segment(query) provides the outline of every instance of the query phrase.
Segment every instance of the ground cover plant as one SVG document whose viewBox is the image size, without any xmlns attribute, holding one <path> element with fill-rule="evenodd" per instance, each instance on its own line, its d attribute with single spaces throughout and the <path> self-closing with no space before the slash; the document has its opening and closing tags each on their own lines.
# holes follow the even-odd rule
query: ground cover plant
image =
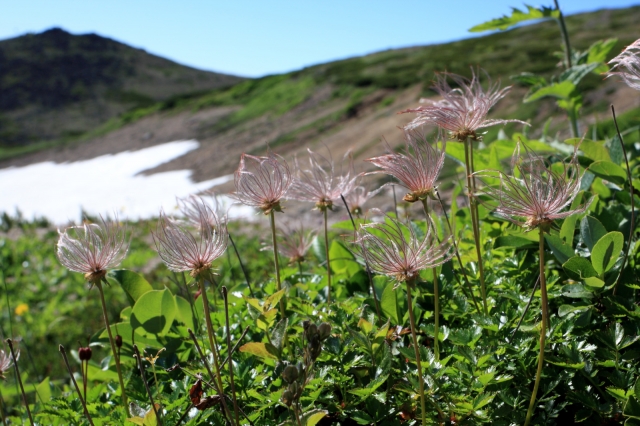
<svg viewBox="0 0 640 426">
<path fill-rule="evenodd" d="M 604 139 L 589 139 L 580 134 L 580 80 L 588 75 L 604 73 L 637 91 L 640 79 L 637 41 L 607 64 L 613 42 L 597 42 L 586 52 L 571 50 L 562 15 L 555 9 L 527 9 L 485 24 L 478 29 L 504 29 L 528 19 L 550 18 L 559 21 L 564 49 L 560 73 L 552 78 L 521 74 L 513 79 L 531 87 L 524 102 L 552 96 L 567 119 L 567 140 L 554 137 L 527 138 L 527 122 L 516 123 L 523 131 L 490 138 L 481 129 L 504 124 L 506 120 L 486 118 L 490 108 L 508 92 L 481 70 L 470 70 L 469 77 L 440 73 L 434 86 L 442 98 L 406 111 L 408 126 L 397 134 L 400 148 L 368 160 L 372 169 L 356 176 L 351 158 L 338 159 L 316 151 L 291 162 L 271 151 L 266 156 L 242 155 L 235 178 L 235 199 L 263 213 L 265 223 L 230 223 L 211 196 L 194 196 L 179 200 L 180 214 L 159 213 L 159 220 L 125 223 L 114 217 L 87 217 L 83 223 L 56 232 L 45 222 L 3 216 L 0 243 L 3 347 L 0 356 L 0 412 L 3 424 L 272 425 L 384 425 L 640 424 L 640 323 L 638 225 L 635 209 L 640 199 L 637 129 L 620 127 L 616 119 L 588 133 Z M 366 207 L 382 189 L 364 187 L 367 178 L 388 174 L 407 195 L 385 211 Z M 287 200 L 311 202 L 323 217 L 323 229 L 305 230 L 287 215 Z M 459 179 L 440 180 L 446 158 L 453 159 Z M 350 219 L 330 223 L 340 208 Z"/>
</svg>

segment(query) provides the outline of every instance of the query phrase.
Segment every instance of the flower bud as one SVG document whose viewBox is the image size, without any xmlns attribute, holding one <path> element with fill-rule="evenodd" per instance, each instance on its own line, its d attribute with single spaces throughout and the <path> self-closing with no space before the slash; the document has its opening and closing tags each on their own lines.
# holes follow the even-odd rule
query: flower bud
<svg viewBox="0 0 640 426">
<path fill-rule="evenodd" d="M 89 347 L 80 347 L 78 350 L 78 355 L 80 360 L 83 361 L 88 361 L 91 359 L 92 355 L 92 349 Z"/>
<path fill-rule="evenodd" d="M 284 391 L 281 398 L 283 402 L 284 403 L 288 406 L 290 407 L 293 403 L 294 397 L 294 393 L 287 389 L 287 390 Z"/>
<path fill-rule="evenodd" d="M 325 323 L 320 324 L 318 328 L 318 336 L 321 341 L 325 340 L 329 337 L 331 332 L 331 328 L 332 328 L 330 324 L 325 322 Z"/>
<path fill-rule="evenodd" d="M 115 338 L 115 345 L 119 348 L 121 348 L 123 344 L 123 340 L 121 335 L 117 334 Z"/>
<path fill-rule="evenodd" d="M 297 380 L 298 376 L 298 368 L 292 365 L 288 365 L 284 370 L 282 374 L 283 379 L 288 383 L 292 383 Z"/>
<path fill-rule="evenodd" d="M 318 332 L 317 326 L 314 324 L 310 324 L 305 330 L 305 337 L 310 341 L 316 340 L 315 339 Z"/>
</svg>

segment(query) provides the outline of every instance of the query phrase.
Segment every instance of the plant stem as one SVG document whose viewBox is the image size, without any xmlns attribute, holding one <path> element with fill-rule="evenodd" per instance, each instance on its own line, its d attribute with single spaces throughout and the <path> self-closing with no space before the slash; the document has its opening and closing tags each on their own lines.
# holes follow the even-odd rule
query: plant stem
<svg viewBox="0 0 640 426">
<path fill-rule="evenodd" d="M 478 260 L 478 268 L 480 277 L 481 291 L 484 313 L 488 316 L 488 311 L 485 280 L 484 277 L 484 272 L 481 249 L 479 223 L 477 208 L 473 195 L 475 187 L 473 172 L 473 156 L 470 136 L 464 141 L 465 155 L 465 162 L 467 177 L 468 201 L 471 214 L 472 223 L 476 252 Z"/>
<path fill-rule="evenodd" d="M 327 266 L 327 304 L 331 304 L 331 273 L 330 260 L 329 249 L 328 230 L 328 226 L 327 207 L 323 207 L 324 219 L 324 229 L 325 247 Z"/>
<path fill-rule="evenodd" d="M 477 312 L 480 313 L 480 308 L 477 301 L 475 296 L 470 282 L 467 275 L 466 270 L 462 262 L 458 247 L 451 223 L 449 219 L 448 215 L 445 209 L 444 204 L 440 196 L 438 191 L 436 191 L 436 195 L 439 201 L 449 229 L 449 232 L 452 236 L 452 241 L 456 257 L 460 265 L 460 269 L 463 275 L 463 277 L 468 288 L 472 300 Z"/>
<path fill-rule="evenodd" d="M 229 235 L 229 239 L 233 247 L 237 257 L 239 261 L 240 266 L 246 281 L 252 298 L 255 298 L 255 295 L 251 286 L 250 280 L 248 274 L 240 256 L 234 241 L 231 236 L 231 234 L 227 234 Z"/>
<path fill-rule="evenodd" d="M 6 409 L 6 404 L 2 396 L 1 391 L 0 394 L 0 418 L 1 418 L 4 425 L 4 426 L 8 426 L 7 420 L 6 417 L 7 412 Z"/>
<path fill-rule="evenodd" d="M 105 325 L 107 330 L 112 351 L 115 361 L 115 363 L 121 389 L 121 396 L 124 407 L 129 416 L 128 402 L 123 379 L 121 371 L 120 359 L 117 352 L 115 342 L 111 331 L 109 322 L 108 318 L 108 314 L 101 280 L 99 280 L 94 283 L 98 289 L 100 296 L 102 306 L 103 314 Z"/>
<path fill-rule="evenodd" d="M 91 417 L 88 411 L 85 400 L 86 398 L 86 390 L 85 393 L 85 398 L 83 398 L 81 392 L 77 383 L 74 377 L 67 358 L 66 351 L 63 345 L 59 345 L 59 350 L 61 353 L 65 364 L 72 382 L 73 382 L 75 388 L 81 403 L 83 407 L 84 413 L 90 425 L 94 425 Z"/>
<path fill-rule="evenodd" d="M 419 383 L 419 388 L 421 404 L 421 411 L 422 425 L 426 426 L 426 408 L 424 390 L 424 382 L 422 374 L 422 370 L 420 354 L 420 350 L 417 338 L 415 318 L 413 308 L 411 290 L 411 284 L 407 281 L 407 289 L 408 305 L 411 327 L 411 332 L 414 345 Z"/>
<path fill-rule="evenodd" d="M 224 402 L 224 389 L 221 377 L 221 371 L 217 351 L 217 347 L 213 331 L 207 295 L 204 283 L 204 278 L 201 273 L 198 277 L 198 282 L 200 287 L 203 304 L 209 342 L 211 351 L 213 356 L 215 372 L 215 381 L 217 385 L 219 394 L 221 395 L 225 412 L 228 419 L 232 419 L 227 406 Z"/>
<path fill-rule="evenodd" d="M 438 280 L 436 268 L 432 268 L 433 274 L 434 296 L 434 352 L 436 361 L 439 361 L 439 297 Z M 426 225 L 427 233 L 430 226 L 430 216 L 429 211 L 428 204 L 426 199 L 421 199 L 423 207 L 426 217 Z M 437 233 L 437 230 L 433 231 Z"/>
<path fill-rule="evenodd" d="M 232 350 L 230 332 L 231 334 L 230 327 L 229 315 L 228 302 L 228 296 L 227 289 L 224 285 L 221 290 L 223 295 L 225 312 L 226 335 L 227 343 L 227 350 L 228 354 L 227 359 L 229 371 L 229 376 L 232 394 L 232 399 L 234 407 L 235 420 L 237 425 L 240 425 L 237 400 L 234 379 L 232 355 Z"/>
<path fill-rule="evenodd" d="M 280 273 L 278 253 L 277 244 L 275 222 L 275 211 L 271 209 L 270 215 L 270 219 L 274 257 L 275 270 L 276 274 L 277 290 L 280 291 L 281 289 L 281 278 Z M 284 297 L 279 300 L 280 311 L 282 319 L 286 318 L 285 310 Z"/>
<path fill-rule="evenodd" d="M 539 249 L 541 304 L 542 312 L 542 318 L 540 326 L 540 347 L 538 363 L 534 387 L 526 417 L 525 426 L 529 426 L 534 411 L 537 392 L 538 392 L 544 361 L 544 354 L 546 335 L 546 328 L 548 321 L 547 294 L 544 263 L 544 232 L 541 226 L 539 229 Z"/>
<path fill-rule="evenodd" d="M 140 353 L 138 347 L 134 343 L 133 347 L 134 353 L 137 360 L 138 368 L 140 372 L 142 380 L 145 386 L 148 395 L 151 402 L 152 408 L 155 414 L 157 423 L 162 426 L 162 423 L 157 410 L 156 405 L 154 401 L 153 396 L 148 384 L 147 380 L 145 376 L 145 370 L 142 361 Z"/>
<path fill-rule="evenodd" d="M 554 2 L 556 9 L 559 13 L 557 20 L 560 28 L 561 34 L 563 40 L 565 53 L 565 62 L 566 68 L 571 68 L 572 66 L 571 54 L 571 50 L 568 33 L 565 22 L 564 17 L 558 4 L 558 0 L 554 0 Z"/>
<path fill-rule="evenodd" d="M 8 345 L 10 349 L 11 354 L 13 361 L 14 368 L 21 391 L 23 399 L 29 419 L 32 426 L 35 426 L 29 407 L 26 395 L 21 378 L 17 360 L 11 339 L 7 339 L 5 341 Z"/>
<path fill-rule="evenodd" d="M 618 137 L 622 148 L 627 170 L 627 175 L 629 182 L 631 209 L 631 215 L 629 237 L 629 241 L 628 241 L 622 264 L 613 289 L 613 294 L 616 294 L 617 287 L 627 262 L 635 226 L 635 212 L 634 189 L 626 148 L 623 141 L 616 118 L 614 106 L 611 105 L 612 114 Z"/>
</svg>

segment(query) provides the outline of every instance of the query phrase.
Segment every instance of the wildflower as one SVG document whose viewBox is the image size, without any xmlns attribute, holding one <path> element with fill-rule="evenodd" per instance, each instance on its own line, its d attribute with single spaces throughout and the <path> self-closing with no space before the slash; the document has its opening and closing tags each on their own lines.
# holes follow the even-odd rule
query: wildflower
<svg viewBox="0 0 640 426">
<path fill-rule="evenodd" d="M 615 75 L 620 75 L 627 85 L 636 90 L 640 90 L 640 38 L 627 47 L 617 56 L 612 59 L 608 63 L 613 65 L 610 71 L 604 74 L 608 77 Z M 627 70 L 619 71 L 613 71 L 622 67 Z"/>
<path fill-rule="evenodd" d="M 280 202 L 291 186 L 293 179 L 289 167 L 283 158 L 269 151 L 268 157 L 259 157 L 246 154 L 242 154 L 239 166 L 235 174 L 235 184 L 236 190 L 234 197 L 243 204 L 261 209 L 266 216 L 272 211 L 282 211 Z M 247 162 L 253 165 L 248 167 Z"/>
<path fill-rule="evenodd" d="M 15 315 L 19 316 L 23 316 L 25 314 L 29 311 L 29 306 L 25 303 L 19 303 L 14 310 Z"/>
<path fill-rule="evenodd" d="M 525 154 L 521 156 L 519 142 L 512 158 L 512 176 L 499 171 L 481 171 L 476 174 L 482 178 L 499 178 L 499 186 L 485 185 L 482 193 L 487 195 L 491 200 L 488 204 L 499 215 L 513 223 L 523 227 L 527 230 L 531 230 L 537 227 L 548 229 L 553 221 L 584 212 L 589 206 L 589 202 L 577 209 L 562 211 L 566 206 L 570 205 L 579 192 L 581 177 L 577 160 L 577 146 L 569 163 L 563 163 L 563 172 L 557 172 L 547 165 L 544 159 L 530 150 L 525 145 Z M 515 177 L 516 170 L 521 177 Z"/>
<path fill-rule="evenodd" d="M 202 211 L 203 215 L 200 221 L 201 226 L 197 235 L 189 231 L 184 224 L 166 216 L 161 211 L 156 231 L 153 235 L 156 248 L 160 257 L 170 270 L 177 272 L 190 271 L 192 278 L 211 268 L 212 262 L 223 254 L 226 249 L 227 241 L 227 233 L 226 226 L 218 220 L 216 215 L 209 206 L 202 204 Z M 213 225 L 206 218 L 214 218 Z"/>
<path fill-rule="evenodd" d="M 450 238 L 445 239 L 442 243 L 436 243 L 433 231 L 429 225 L 423 238 L 419 238 L 413 226 L 405 225 L 396 219 L 385 215 L 385 221 L 381 223 L 371 223 L 360 226 L 356 243 L 360 244 L 362 254 L 372 271 L 395 278 L 399 284 L 404 282 L 411 283 L 417 278 L 421 270 L 435 267 L 449 260 L 452 256 Z"/>
<path fill-rule="evenodd" d="M 351 160 L 349 169 L 345 175 L 336 176 L 333 161 L 313 152 L 308 148 L 310 169 L 304 170 L 299 166 L 296 157 L 296 165 L 298 176 L 294 180 L 288 198 L 300 201 L 314 202 L 317 209 L 321 210 L 332 209 L 335 201 L 339 199 L 341 195 L 346 195 L 351 192 L 356 185 L 357 176 L 352 177 L 353 171 L 353 165 Z"/>
<path fill-rule="evenodd" d="M 281 234 L 281 239 L 278 248 L 279 253 L 289 259 L 290 263 L 294 263 L 303 262 L 307 253 L 311 246 L 316 235 L 316 231 L 305 232 L 304 228 L 301 226 L 297 228 L 292 228 L 284 227 L 284 233 Z"/>
<path fill-rule="evenodd" d="M 403 199 L 409 202 L 414 202 L 435 196 L 435 183 L 444 164 L 445 156 L 444 141 L 440 150 L 430 145 L 421 133 L 405 130 L 405 153 L 393 153 L 388 146 L 389 154 L 365 160 L 381 168 L 383 170 L 371 172 L 366 174 L 385 173 L 398 179 L 409 192 Z"/>
<path fill-rule="evenodd" d="M 210 195 L 213 202 L 213 206 L 211 206 L 200 197 L 196 195 L 191 195 L 185 198 L 177 198 L 178 206 L 185 219 L 200 230 L 202 221 L 204 221 L 214 227 L 220 222 L 226 223 L 226 215 L 219 216 L 221 208 L 214 193 L 210 192 Z"/>
<path fill-rule="evenodd" d="M 7 380 L 5 375 L 13 365 L 12 359 L 10 353 L 6 353 L 4 350 L 0 350 L 0 379 Z M 18 350 L 16 355 L 16 359 L 19 359 L 20 354 Z"/>
<path fill-rule="evenodd" d="M 57 245 L 57 256 L 62 265 L 72 271 L 84 273 L 88 282 L 95 283 L 105 277 L 107 270 L 118 266 L 125 257 L 129 244 L 125 236 L 126 230 L 115 221 L 106 221 L 101 218 L 101 224 L 85 224 L 81 226 L 72 226 L 59 233 L 59 239 Z"/>
<path fill-rule="evenodd" d="M 411 130 L 426 124 L 432 124 L 450 132 L 452 139 L 459 141 L 465 141 L 468 137 L 475 141 L 482 139 L 476 132 L 477 130 L 499 124 L 511 122 L 525 123 L 519 120 L 487 119 L 486 117 L 491 107 L 506 95 L 511 86 L 499 90 L 499 83 L 491 84 L 485 92 L 476 74 L 472 70 L 472 79 L 470 80 L 458 75 L 448 73 L 438 74 L 433 89 L 443 98 L 436 102 L 424 98 L 419 101 L 428 105 L 402 111 L 400 113 L 416 113 L 417 117 L 407 125 L 406 129 Z M 447 77 L 451 77 L 459 88 L 452 88 L 447 81 Z"/>
<path fill-rule="evenodd" d="M 361 186 L 356 186 L 352 191 L 348 193 L 345 197 L 351 213 L 357 215 L 361 215 L 363 212 L 363 205 L 371 198 L 378 194 L 384 186 L 377 189 L 373 191 L 367 191 L 365 187 Z"/>
</svg>

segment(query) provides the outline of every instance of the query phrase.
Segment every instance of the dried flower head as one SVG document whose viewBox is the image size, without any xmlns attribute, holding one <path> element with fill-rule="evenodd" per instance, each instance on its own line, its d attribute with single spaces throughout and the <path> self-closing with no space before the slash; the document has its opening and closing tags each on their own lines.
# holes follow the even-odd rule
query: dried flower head
<svg viewBox="0 0 640 426">
<path fill-rule="evenodd" d="M 468 137 L 476 141 L 482 139 L 475 131 L 491 126 L 511 122 L 527 124 L 519 120 L 487 119 L 486 117 L 491 107 L 506 95 L 511 86 L 499 90 L 499 83 L 490 84 L 485 92 L 478 78 L 472 69 L 472 79 L 470 80 L 455 74 L 446 73 L 438 74 L 433 89 L 443 98 L 438 101 L 432 101 L 428 99 L 421 99 L 420 102 L 428 105 L 402 111 L 400 113 L 416 113 L 417 117 L 404 127 L 410 130 L 426 124 L 436 125 L 450 132 L 452 139 L 459 141 L 465 141 Z M 448 76 L 459 86 L 453 89 L 447 81 Z"/>
<path fill-rule="evenodd" d="M 177 198 L 177 203 L 180 211 L 187 221 L 197 228 L 200 228 L 203 220 L 207 223 L 214 227 L 219 223 L 226 223 L 227 219 L 226 215 L 220 215 L 221 207 L 215 194 L 209 190 L 208 194 L 212 200 L 212 204 L 207 203 L 204 199 L 196 195 L 190 195 L 184 198 Z"/>
<path fill-rule="evenodd" d="M 6 380 L 6 374 L 12 366 L 13 364 L 12 358 L 10 353 L 5 352 L 4 350 L 0 350 L 0 379 Z M 16 359 L 19 359 L 20 353 L 18 350 L 16 354 Z"/>
<path fill-rule="evenodd" d="M 57 256 L 61 264 L 72 271 L 83 273 L 88 282 L 94 283 L 104 278 L 108 269 L 118 266 L 124 258 L 128 249 L 129 243 L 126 237 L 126 229 L 116 221 L 112 221 L 101 219 L 101 224 L 92 224 L 86 223 L 81 226 L 71 226 L 62 231 L 58 230 L 59 238 L 57 245 Z"/>
<path fill-rule="evenodd" d="M 314 202 L 316 207 L 321 210 L 331 209 L 336 201 L 340 199 L 341 194 L 345 196 L 351 192 L 356 185 L 357 177 L 354 173 L 352 159 L 350 158 L 349 170 L 343 175 L 336 175 L 332 159 L 328 159 L 321 155 L 307 149 L 309 156 L 309 169 L 303 170 L 298 163 L 297 158 L 295 162 L 297 171 L 297 178 L 294 179 L 291 189 L 287 197 L 294 200 L 303 201 Z"/>
<path fill-rule="evenodd" d="M 196 277 L 211 268 L 212 262 L 223 254 L 226 249 L 228 237 L 226 226 L 218 220 L 211 208 L 203 204 L 203 213 L 197 235 L 187 229 L 186 224 L 180 222 L 167 216 L 161 211 L 156 231 L 152 234 L 159 256 L 169 269 L 175 272 L 181 272 L 190 271 L 191 277 Z M 214 218 L 213 223 L 209 223 L 209 218 Z"/>
<path fill-rule="evenodd" d="M 441 149 L 430 145 L 423 134 L 416 131 L 405 130 L 405 153 L 395 153 L 388 147 L 389 154 L 365 160 L 381 168 L 383 170 L 371 172 L 366 174 L 384 173 L 392 176 L 399 180 L 403 186 L 410 191 L 403 199 L 409 202 L 414 202 L 434 196 L 436 181 L 444 164 L 445 156 L 445 145 L 443 141 Z"/>
<path fill-rule="evenodd" d="M 368 191 L 365 187 L 361 186 L 357 186 L 350 192 L 344 197 L 351 213 L 360 216 L 363 212 L 363 205 L 370 199 L 379 193 L 384 187 L 384 184 L 383 186 L 373 191 Z"/>
<path fill-rule="evenodd" d="M 449 260 L 453 255 L 450 242 L 450 236 L 441 243 L 437 243 L 434 232 L 429 225 L 423 238 L 419 238 L 414 227 L 402 223 L 396 219 L 385 215 L 385 221 L 380 223 L 371 223 L 359 226 L 357 242 L 360 246 L 361 254 L 366 260 L 372 271 L 395 278 L 399 284 L 405 282 L 413 282 L 418 276 L 421 270 L 435 267 Z"/>
<path fill-rule="evenodd" d="M 640 90 L 640 38 L 633 43 L 625 48 L 621 53 L 610 61 L 608 63 L 613 65 L 610 71 L 604 74 L 608 77 L 615 75 L 620 76 L 632 89 Z M 626 68 L 620 72 L 619 68 Z"/>
<path fill-rule="evenodd" d="M 282 227 L 283 233 L 282 231 L 280 241 L 278 244 L 278 250 L 280 254 L 288 258 L 291 263 L 296 263 L 304 261 L 308 251 L 310 248 L 316 235 L 315 231 L 306 232 L 302 225 L 294 228 L 286 226 Z"/>
<path fill-rule="evenodd" d="M 269 151 L 267 157 L 259 157 L 242 153 L 239 166 L 235 174 L 235 183 L 236 191 L 233 197 L 243 204 L 260 209 L 266 216 L 272 211 L 282 211 L 280 201 L 285 195 L 291 186 L 293 179 L 287 163 L 283 158 Z"/>
<path fill-rule="evenodd" d="M 556 171 L 540 156 L 525 147 L 523 156 L 520 151 L 520 142 L 518 144 L 512 158 L 512 176 L 499 171 L 482 171 L 475 173 L 486 182 L 491 178 L 500 180 L 498 185 L 485 184 L 481 193 L 489 197 L 490 201 L 485 203 L 499 215 L 513 223 L 529 230 L 540 227 L 547 230 L 553 221 L 584 212 L 589 206 L 589 202 L 574 210 L 561 211 L 566 207 L 570 205 L 579 192 L 581 177 L 577 160 L 577 146 L 572 157 L 568 163 L 562 163 L 562 171 Z"/>
</svg>

